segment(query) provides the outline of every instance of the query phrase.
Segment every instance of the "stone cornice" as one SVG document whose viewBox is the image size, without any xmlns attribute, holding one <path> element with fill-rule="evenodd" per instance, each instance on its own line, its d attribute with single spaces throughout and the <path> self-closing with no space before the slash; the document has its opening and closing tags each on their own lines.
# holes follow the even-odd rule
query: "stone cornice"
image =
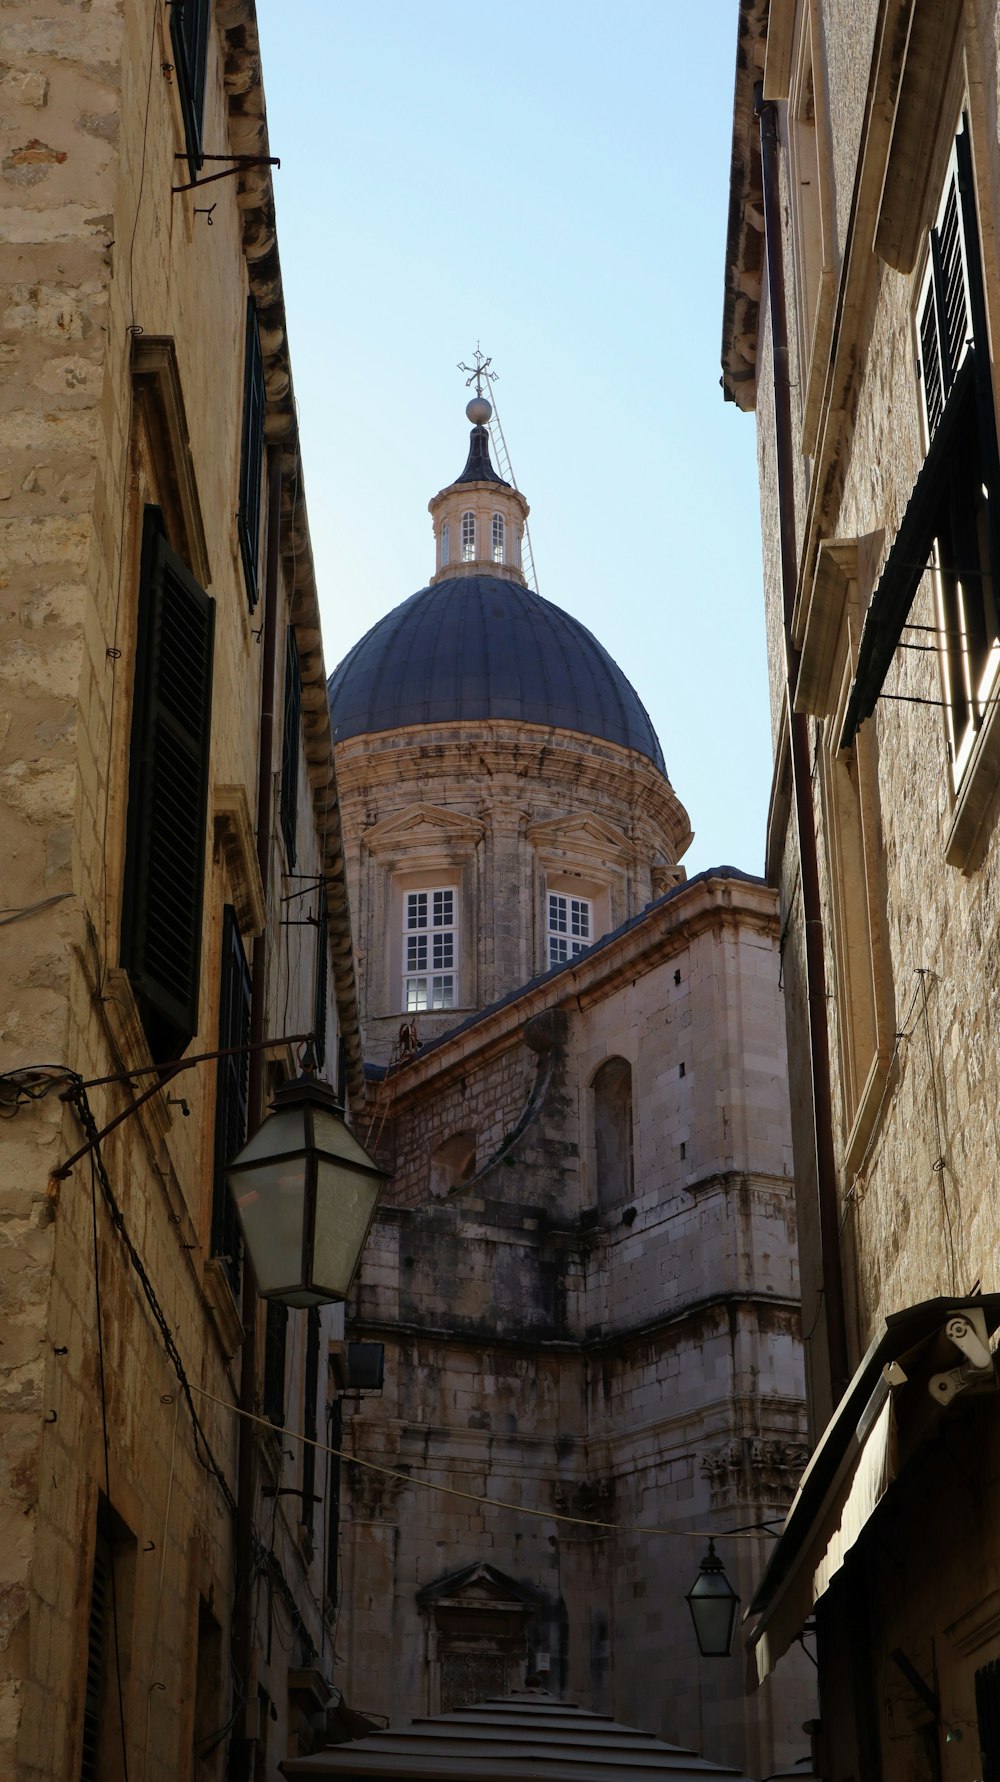
<svg viewBox="0 0 1000 1782">
<path fill-rule="evenodd" d="M 367 734 L 336 744 L 338 777 L 345 808 L 357 792 L 368 798 L 382 786 L 396 788 L 409 782 L 422 783 L 429 777 L 468 779 L 470 753 L 490 780 L 495 803 L 499 780 L 508 777 L 513 804 L 524 804 L 526 789 L 543 776 L 547 788 L 571 787 L 577 791 L 603 793 L 617 781 L 637 821 L 652 822 L 668 840 L 675 860 L 681 857 L 693 838 L 688 818 L 668 779 L 642 754 L 609 742 L 566 730 L 501 720 L 484 720 L 476 724 L 465 721 Z"/>
<path fill-rule="evenodd" d="M 259 166 L 240 171 L 238 189 L 249 286 L 257 307 L 266 391 L 265 439 L 281 456 L 281 560 L 298 647 L 303 687 L 302 732 L 328 901 L 330 955 L 351 1100 L 359 1104 L 364 1094 L 363 1061 L 343 837 L 340 824 L 315 573 L 306 507 L 276 232 L 273 185 L 269 167 Z M 230 143 L 235 153 L 265 157 L 269 152 L 255 0 L 215 0 L 215 22 L 222 39 Z"/>
<path fill-rule="evenodd" d="M 723 396 L 747 412 L 755 408 L 760 295 L 764 261 L 764 227 L 759 136 L 754 116 L 754 86 L 763 74 L 770 0 L 740 0 L 737 46 L 722 342 Z"/>
<path fill-rule="evenodd" d="M 393 1112 L 402 1112 L 411 1101 L 418 1101 L 430 1084 L 437 1091 L 452 1078 L 457 1080 L 522 1042 L 526 1023 L 545 1010 L 588 1008 L 684 950 L 696 936 L 714 927 L 751 926 L 777 937 L 779 931 L 778 892 L 758 880 L 714 876 L 710 871 L 669 893 L 623 929 L 605 939 L 573 963 L 538 980 L 418 1054 L 391 1077 Z"/>
</svg>

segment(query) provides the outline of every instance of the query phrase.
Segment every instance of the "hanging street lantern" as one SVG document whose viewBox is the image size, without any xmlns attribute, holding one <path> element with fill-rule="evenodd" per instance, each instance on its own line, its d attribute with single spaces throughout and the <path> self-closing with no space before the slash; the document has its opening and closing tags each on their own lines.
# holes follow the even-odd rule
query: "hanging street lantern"
<svg viewBox="0 0 1000 1782">
<path fill-rule="evenodd" d="M 388 1179 L 349 1130 L 332 1089 L 308 1069 L 276 1092 L 271 1112 L 226 1170 L 260 1296 L 298 1309 L 343 1300 L 348 1295 L 361 1258 L 383 1183 Z"/>
<path fill-rule="evenodd" d="M 740 1599 L 726 1576 L 722 1562 L 715 1553 L 714 1542 L 710 1537 L 708 1550 L 700 1565 L 698 1576 L 686 1596 L 692 1619 L 700 1652 L 703 1657 L 728 1657 L 732 1652 Z"/>
</svg>

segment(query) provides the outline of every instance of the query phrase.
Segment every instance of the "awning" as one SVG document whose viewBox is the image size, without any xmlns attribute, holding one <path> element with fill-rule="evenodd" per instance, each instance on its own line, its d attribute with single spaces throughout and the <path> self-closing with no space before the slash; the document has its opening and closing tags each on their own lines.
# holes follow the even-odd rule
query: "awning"
<svg viewBox="0 0 1000 1782">
<path fill-rule="evenodd" d="M 989 1337 L 1000 1327 L 1000 1294 L 972 1298 L 928 1300 L 889 1316 L 882 1325 L 834 1413 L 807 1468 L 765 1572 L 746 1613 L 751 1688 L 763 1681 L 802 1629 L 812 1609 L 835 1576 L 898 1472 L 929 1433 L 947 1403 L 965 1384 L 992 1383 L 992 1370 L 976 1368 L 949 1329 L 958 1333 L 973 1312 L 981 1314 Z M 930 1394 L 931 1378 L 946 1382 Z"/>
</svg>

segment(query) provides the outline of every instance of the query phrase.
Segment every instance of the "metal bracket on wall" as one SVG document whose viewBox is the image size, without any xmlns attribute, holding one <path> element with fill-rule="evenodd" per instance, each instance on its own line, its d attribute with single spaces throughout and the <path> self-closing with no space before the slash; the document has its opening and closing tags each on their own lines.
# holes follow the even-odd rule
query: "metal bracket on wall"
<svg viewBox="0 0 1000 1782">
<path fill-rule="evenodd" d="M 257 166 L 269 166 L 280 167 L 280 157 L 249 155 L 202 155 L 201 162 L 222 162 L 231 163 L 224 170 L 209 175 L 205 178 L 196 178 L 184 184 L 172 186 L 171 190 L 173 194 L 183 193 L 237 174 L 247 168 Z M 178 153 L 175 158 L 179 160 L 188 160 L 186 154 Z"/>
</svg>

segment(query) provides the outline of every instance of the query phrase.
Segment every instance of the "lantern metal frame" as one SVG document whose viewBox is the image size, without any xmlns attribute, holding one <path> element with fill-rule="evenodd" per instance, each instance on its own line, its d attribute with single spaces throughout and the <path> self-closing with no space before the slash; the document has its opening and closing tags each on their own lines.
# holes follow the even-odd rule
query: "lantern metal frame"
<svg viewBox="0 0 1000 1782">
<path fill-rule="evenodd" d="M 716 1553 L 714 1539 L 710 1537 L 708 1549 L 700 1564 L 698 1575 L 685 1597 L 690 1611 L 700 1654 L 706 1658 L 728 1658 L 732 1654 L 741 1599 L 730 1583 L 721 1560 Z M 717 1611 L 725 1600 L 729 1605 L 729 1617 L 725 1644 L 705 1645 L 699 1612 L 701 1605 L 710 1606 Z"/>
</svg>

